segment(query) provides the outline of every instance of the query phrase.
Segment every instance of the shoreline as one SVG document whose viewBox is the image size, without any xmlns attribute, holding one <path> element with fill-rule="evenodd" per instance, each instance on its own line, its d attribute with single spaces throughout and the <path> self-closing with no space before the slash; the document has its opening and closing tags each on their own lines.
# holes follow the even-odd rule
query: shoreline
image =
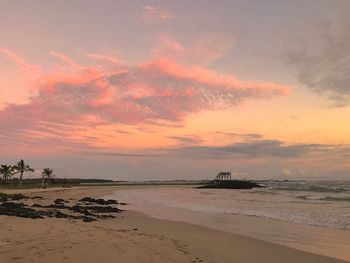
<svg viewBox="0 0 350 263">
<path fill-rule="evenodd" d="M 133 188 L 129 192 L 124 190 L 119 191 L 117 195 L 106 195 L 105 198 L 115 198 L 122 201 L 134 201 L 129 205 L 129 210 L 140 212 L 157 219 L 162 219 L 186 223 L 190 223 L 233 234 L 236 234 L 285 246 L 303 251 L 348 261 L 350 261 L 350 254 L 347 245 L 350 239 L 350 231 L 346 230 L 327 228 L 327 227 L 294 223 L 277 219 L 233 214 L 225 214 L 214 212 L 206 212 L 177 207 L 176 205 L 166 206 L 160 202 L 154 203 L 135 199 Z M 146 200 L 148 195 L 144 192 L 137 191 L 137 196 L 145 196 Z M 152 193 L 159 197 L 155 192 Z"/>
<path fill-rule="evenodd" d="M 347 243 L 349 239 L 343 238 L 343 248 L 336 247 L 328 242 L 338 237 L 335 233 L 340 233 L 341 230 L 328 229 L 323 227 L 302 225 L 281 221 L 275 219 L 257 218 L 244 215 L 233 215 L 231 219 L 237 223 L 237 227 L 229 228 L 228 227 L 217 222 L 228 220 L 219 214 L 213 214 L 211 220 L 203 219 L 202 212 L 190 213 L 183 212 L 185 209 L 177 209 L 181 210 L 182 216 L 173 216 L 174 214 L 169 214 L 165 217 L 161 216 L 160 217 L 151 215 L 149 213 L 136 211 L 137 212 L 158 220 L 164 220 L 204 227 L 217 231 L 239 236 L 246 237 L 261 241 L 294 249 L 301 251 L 338 259 L 350 262 Z M 305 238 L 307 234 L 311 233 L 320 239 L 313 238 L 312 240 L 307 240 L 307 243 L 298 243 L 293 239 L 297 236 L 300 237 L 301 233 L 306 234 L 302 237 Z M 189 217 L 194 223 L 188 222 L 191 220 L 184 219 L 184 215 Z M 276 235 L 277 229 L 283 233 L 280 235 Z M 292 230 L 298 227 L 298 233 Z M 317 244 L 312 244 L 313 241 L 317 241 Z M 216 220 L 216 224 L 212 222 Z M 259 225 L 262 230 L 259 230 Z"/>
<path fill-rule="evenodd" d="M 89 223 L 69 221 L 62 219 L 42 219 L 34 220 L 11 217 L 0 217 L 0 257 L 6 259 L 6 262 L 43 262 L 49 260 L 53 262 L 93 262 L 97 260 L 101 262 L 113 262 L 117 258 L 123 262 L 243 262 L 311 262 L 347 262 L 344 261 L 306 252 L 253 238 L 225 232 L 199 225 L 179 222 L 172 220 L 155 219 L 142 213 L 131 211 L 125 211 L 116 218 Z M 27 195 L 39 194 L 50 200 L 61 198 L 72 200 L 87 196 L 95 198 L 105 196 L 123 187 L 96 186 L 63 189 L 38 189 L 27 191 L 20 191 Z M 123 208 L 128 210 L 128 206 Z M 83 259 L 80 254 L 84 255 Z"/>
</svg>

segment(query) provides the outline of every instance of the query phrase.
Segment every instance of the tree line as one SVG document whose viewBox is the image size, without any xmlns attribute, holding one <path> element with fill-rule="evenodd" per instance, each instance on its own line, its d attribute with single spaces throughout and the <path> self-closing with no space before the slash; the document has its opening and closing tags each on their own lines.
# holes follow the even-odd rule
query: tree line
<svg viewBox="0 0 350 263">
<path fill-rule="evenodd" d="M 36 171 L 23 161 L 25 160 L 19 160 L 16 165 L 8 165 L 4 164 L 0 166 L 0 175 L 2 175 L 2 180 L 4 184 L 5 184 L 9 183 L 11 179 L 14 175 L 19 174 L 19 182 L 20 188 L 22 188 L 23 176 L 26 172 L 34 172 Z M 42 188 L 46 187 L 46 179 L 49 183 L 54 171 L 50 168 L 44 168 L 41 173 L 42 177 Z"/>
</svg>

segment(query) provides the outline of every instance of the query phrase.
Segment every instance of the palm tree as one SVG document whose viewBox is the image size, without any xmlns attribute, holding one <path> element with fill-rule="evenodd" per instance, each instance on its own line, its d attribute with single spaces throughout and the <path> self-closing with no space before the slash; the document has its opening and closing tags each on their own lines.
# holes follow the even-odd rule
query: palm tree
<svg viewBox="0 0 350 263">
<path fill-rule="evenodd" d="M 44 170 L 43 168 L 42 177 L 42 187 L 45 188 L 46 184 L 45 186 L 46 177 L 49 181 L 52 174 L 53 174 L 53 170 L 49 168 L 45 168 Z"/>
<path fill-rule="evenodd" d="M 3 179 L 5 183 L 7 182 L 9 178 L 13 175 L 13 167 L 10 165 L 1 165 L 0 168 L 0 174 L 4 175 L 3 176 Z"/>
<path fill-rule="evenodd" d="M 33 169 L 22 160 L 20 160 L 14 168 L 17 172 L 15 173 L 20 173 L 20 188 L 22 188 L 22 181 L 24 172 L 34 172 L 34 169 Z"/>
</svg>

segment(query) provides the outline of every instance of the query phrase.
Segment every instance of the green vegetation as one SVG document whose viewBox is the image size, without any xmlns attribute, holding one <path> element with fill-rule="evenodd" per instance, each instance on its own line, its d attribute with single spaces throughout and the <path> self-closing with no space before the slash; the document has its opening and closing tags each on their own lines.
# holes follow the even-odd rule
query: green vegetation
<svg viewBox="0 0 350 263">
<path fill-rule="evenodd" d="M 49 168 L 46 168 L 41 171 L 41 178 L 25 178 L 26 174 L 30 172 L 35 172 L 35 170 L 23 160 L 19 160 L 15 166 L 4 164 L 0 166 L 0 189 L 29 189 L 36 188 L 59 187 L 72 187 L 82 185 L 86 186 L 109 185 L 127 186 L 132 185 L 148 186 L 157 185 L 197 185 L 205 183 L 205 181 L 194 180 L 181 180 L 159 181 L 136 181 L 132 182 L 128 181 L 116 181 L 104 179 L 100 179 L 60 178 L 55 175 L 53 169 Z"/>
<path fill-rule="evenodd" d="M 35 171 L 32 168 L 21 159 L 16 165 L 0 165 L 0 189 L 28 189 L 45 187 L 71 187 L 78 186 L 82 184 L 87 185 L 101 185 L 110 184 L 115 182 L 111 180 L 99 179 L 83 179 L 73 178 L 69 179 L 65 178 L 58 178 L 54 176 L 54 172 L 52 168 L 47 168 L 43 169 L 41 174 L 42 178 L 25 178 L 26 173 Z M 15 176 L 18 175 L 18 177 Z"/>
<path fill-rule="evenodd" d="M 4 164 L 0 166 L 0 175 L 2 175 L 2 178 L 0 178 L 0 181 L 2 188 L 21 188 L 25 185 L 24 188 L 29 188 L 38 187 L 37 183 L 33 181 L 32 180 L 30 184 L 24 184 L 23 183 L 23 177 L 26 172 L 34 172 L 36 171 L 23 161 L 25 160 L 19 160 L 16 165 L 10 165 Z M 43 188 L 46 187 L 46 180 L 47 178 L 49 183 L 53 173 L 53 170 L 49 168 L 45 168 L 42 173 L 42 181 L 41 185 Z M 19 174 L 19 178 L 14 178 L 12 177 L 17 174 Z"/>
</svg>

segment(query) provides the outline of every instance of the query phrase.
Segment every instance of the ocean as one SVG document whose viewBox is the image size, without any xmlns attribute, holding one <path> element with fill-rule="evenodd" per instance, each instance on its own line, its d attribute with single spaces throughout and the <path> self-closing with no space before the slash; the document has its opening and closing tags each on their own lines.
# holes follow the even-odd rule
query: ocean
<svg viewBox="0 0 350 263">
<path fill-rule="evenodd" d="M 164 187 L 132 189 L 117 191 L 111 196 L 105 198 L 113 198 L 130 204 L 127 209 L 142 212 L 156 218 L 173 220 L 202 225 L 229 232 L 236 233 L 277 243 L 304 250 L 334 257 L 350 260 L 350 181 L 260 181 L 266 187 L 246 190 L 218 189 L 198 189 L 191 187 Z"/>
</svg>

